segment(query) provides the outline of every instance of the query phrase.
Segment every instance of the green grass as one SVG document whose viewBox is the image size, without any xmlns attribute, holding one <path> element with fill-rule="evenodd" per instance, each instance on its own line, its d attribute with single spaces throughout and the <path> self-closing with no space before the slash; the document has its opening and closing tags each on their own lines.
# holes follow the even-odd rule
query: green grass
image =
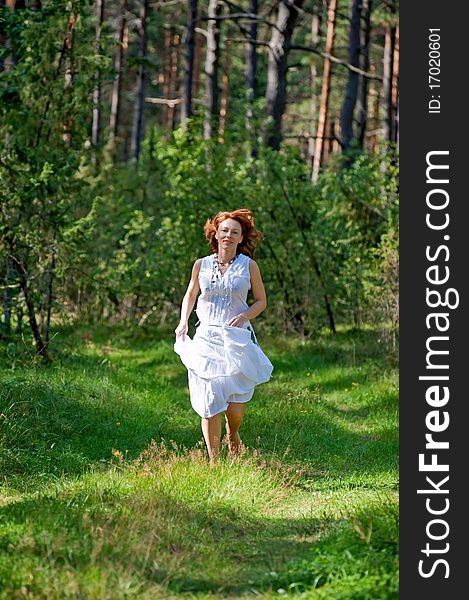
<svg viewBox="0 0 469 600">
<path fill-rule="evenodd" d="M 224 455 L 216 467 L 208 467 L 197 415 L 190 409 L 186 371 L 173 351 L 171 334 L 96 327 L 56 331 L 51 365 L 40 365 L 26 345 L 12 339 L 0 345 L 0 598 L 79 599 L 156 599 L 275 598 L 292 594 L 297 598 L 340 600 L 384 600 L 398 597 L 398 411 L 396 366 L 377 346 L 373 332 L 340 331 L 336 336 L 324 334 L 311 341 L 262 336 L 260 341 L 275 366 L 273 380 L 259 387 L 247 409 L 242 433 L 247 452 L 235 463 Z"/>
</svg>

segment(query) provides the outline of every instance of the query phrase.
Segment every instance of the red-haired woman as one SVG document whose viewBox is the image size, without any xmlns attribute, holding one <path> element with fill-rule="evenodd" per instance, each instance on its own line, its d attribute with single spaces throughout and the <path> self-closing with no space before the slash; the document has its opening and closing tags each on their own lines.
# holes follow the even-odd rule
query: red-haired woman
<svg viewBox="0 0 469 600">
<path fill-rule="evenodd" d="M 241 442 L 238 431 L 244 416 L 245 403 L 251 399 L 256 385 L 269 380 L 273 369 L 272 365 L 257 343 L 250 321 L 259 315 L 267 307 L 266 294 L 259 267 L 252 257 L 256 246 L 262 235 L 255 227 L 252 211 L 246 209 L 239 209 L 232 212 L 220 212 L 204 225 L 204 232 L 213 253 L 195 261 L 190 282 L 182 302 L 180 321 L 175 331 L 176 337 L 175 349 L 188 370 L 189 388 L 192 407 L 202 417 L 202 429 L 210 460 L 213 465 L 219 453 L 222 427 L 222 413 L 224 413 L 230 454 L 235 457 L 240 452 Z M 188 320 L 200 291 L 196 311 L 200 323 L 192 340 L 188 335 Z M 252 290 L 253 302 L 249 307 L 247 300 L 248 290 Z"/>
</svg>

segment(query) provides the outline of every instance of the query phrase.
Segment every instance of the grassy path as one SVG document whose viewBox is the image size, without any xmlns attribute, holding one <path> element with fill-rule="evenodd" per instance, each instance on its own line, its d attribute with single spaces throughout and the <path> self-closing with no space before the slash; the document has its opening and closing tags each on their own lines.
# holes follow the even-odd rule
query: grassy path
<svg viewBox="0 0 469 600">
<path fill-rule="evenodd" d="M 257 389 L 241 432 L 248 451 L 234 464 L 225 457 L 211 470 L 206 463 L 198 417 L 189 406 L 185 369 L 172 350 L 171 336 L 131 336 L 124 331 L 98 329 L 60 332 L 55 339 L 61 354 L 49 367 L 35 365 L 21 347 L 12 342 L 3 344 L 0 359 L 0 598 L 172 599 L 273 598 L 295 593 L 297 598 L 383 600 L 397 597 L 398 475 L 397 370 L 377 351 L 371 333 L 342 333 L 306 342 L 290 339 L 263 339 L 263 346 L 275 366 L 273 379 Z"/>
</svg>

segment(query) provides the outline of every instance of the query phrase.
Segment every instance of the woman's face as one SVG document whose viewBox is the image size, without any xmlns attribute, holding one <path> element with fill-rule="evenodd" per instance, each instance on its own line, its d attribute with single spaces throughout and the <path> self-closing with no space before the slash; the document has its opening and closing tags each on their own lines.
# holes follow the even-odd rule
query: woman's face
<svg viewBox="0 0 469 600">
<path fill-rule="evenodd" d="M 237 246 L 243 239 L 242 232 L 242 228 L 240 223 L 234 219 L 228 218 L 221 222 L 218 227 L 217 232 L 215 237 L 218 241 L 218 245 L 219 249 L 232 250 L 236 250 Z"/>
</svg>

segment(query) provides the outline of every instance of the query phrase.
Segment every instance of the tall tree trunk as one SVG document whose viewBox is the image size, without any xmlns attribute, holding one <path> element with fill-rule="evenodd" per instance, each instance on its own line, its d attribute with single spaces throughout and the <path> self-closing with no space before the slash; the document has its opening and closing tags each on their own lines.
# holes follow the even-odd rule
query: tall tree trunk
<svg viewBox="0 0 469 600">
<path fill-rule="evenodd" d="M 341 137 L 341 130 L 340 117 L 337 113 L 332 122 L 331 138 L 330 147 L 330 154 L 335 154 L 341 151 L 341 147 L 340 141 Z"/>
<path fill-rule="evenodd" d="M 64 104 L 70 106 L 71 106 L 75 73 L 74 72 L 74 58 L 73 54 L 74 48 L 74 32 L 77 21 L 77 16 L 74 12 L 72 7 L 68 20 L 68 26 L 65 41 L 65 69 L 64 78 L 65 82 L 64 99 Z M 66 145 L 70 146 L 72 142 L 72 133 L 74 121 L 71 110 L 68 111 L 69 116 L 63 120 L 62 124 L 63 134 L 63 139 Z"/>
<path fill-rule="evenodd" d="M 399 93 L 398 95 L 399 85 L 399 26 L 396 27 L 395 36 L 393 64 L 392 91 L 391 93 L 392 113 L 393 114 L 391 137 L 392 141 L 396 143 L 398 142 L 398 117 L 399 113 L 398 109 Z"/>
<path fill-rule="evenodd" d="M 321 96 L 321 100 L 319 112 L 312 172 L 312 182 L 315 184 L 318 178 L 320 169 L 324 144 L 325 130 L 327 121 L 329 100 L 332 69 L 332 64 L 330 58 L 325 58 L 324 63 Z M 332 55 L 334 48 L 335 31 L 337 7 L 337 0 L 330 0 L 328 11 L 328 21 L 325 50 L 326 54 Z"/>
<path fill-rule="evenodd" d="M 132 158 L 138 161 L 139 158 L 144 128 L 143 119 L 145 86 L 146 82 L 146 66 L 145 64 L 147 56 L 147 24 L 149 13 L 149 0 L 142 0 L 140 11 L 140 31 L 139 66 L 137 79 L 132 136 L 131 145 L 131 154 Z"/>
<path fill-rule="evenodd" d="M 98 66 L 95 73 L 95 81 L 93 93 L 93 108 L 92 131 L 91 141 L 92 145 L 92 164 L 95 169 L 98 162 L 98 156 L 100 140 L 100 124 L 101 102 L 101 71 Z M 96 0 L 96 22 L 95 45 L 95 52 L 97 56 L 100 56 L 102 51 L 101 44 L 101 33 L 104 16 L 104 0 Z"/>
<path fill-rule="evenodd" d="M 246 73 L 245 77 L 246 83 L 246 128 L 251 147 L 251 156 L 256 157 L 258 153 L 256 134 L 254 122 L 254 101 L 256 97 L 257 85 L 257 50 L 256 46 L 257 38 L 257 21 L 252 20 L 248 27 L 248 42 L 246 52 Z M 257 15 L 258 9 L 258 0 L 249 0 L 248 14 Z"/>
<path fill-rule="evenodd" d="M 341 115 L 341 143 L 343 152 L 347 153 L 352 145 L 355 137 L 354 130 L 354 114 L 358 93 L 359 77 L 358 73 L 348 69 L 348 77 L 344 100 Z M 349 64 L 358 68 L 360 60 L 360 44 L 362 0 L 353 0 L 351 10 L 349 38 L 348 60 Z M 346 158 L 346 165 L 351 163 Z"/>
<path fill-rule="evenodd" d="M 165 30 L 163 56 L 163 97 L 166 101 L 170 99 L 171 81 L 171 60 L 172 54 L 171 49 L 173 33 L 173 28 Z M 165 102 L 163 109 L 163 126 L 165 130 L 172 130 L 172 126 L 169 122 L 169 103 Z"/>
<path fill-rule="evenodd" d="M 328 117 L 325 124 L 323 140 L 322 155 L 322 160 L 323 162 L 327 161 L 328 157 L 329 146 L 330 136 L 330 120 L 329 115 Z"/>
<path fill-rule="evenodd" d="M 392 135 L 394 114 L 392 98 L 393 66 L 394 51 L 396 30 L 395 24 L 387 23 L 385 27 L 385 41 L 383 58 L 382 109 L 382 137 L 385 144 L 392 141 Z M 392 0 L 388 7 L 388 11 L 390 15 L 394 15 L 394 0 Z"/>
<path fill-rule="evenodd" d="M 310 84 L 311 94 L 310 111 L 311 119 L 310 134 L 308 140 L 308 159 L 312 168 L 314 153 L 314 141 L 316 133 L 314 125 L 316 121 L 317 105 L 317 93 L 316 89 L 317 85 L 317 68 L 316 61 L 313 57 L 310 68 Z M 311 21 L 311 44 L 313 49 L 317 48 L 319 40 L 321 27 L 321 16 L 319 11 L 319 7 L 315 4 L 313 7 L 313 13 Z"/>
<path fill-rule="evenodd" d="M 219 93 L 218 80 L 220 45 L 220 29 L 219 22 L 212 17 L 220 17 L 222 4 L 219 0 L 209 0 L 208 12 L 207 41 L 205 68 L 206 81 L 205 82 L 205 113 L 203 133 L 204 139 L 211 139 L 215 125 L 215 121 L 218 117 L 219 113 Z"/>
<path fill-rule="evenodd" d="M 181 113 L 181 123 L 184 128 L 187 121 L 193 114 L 193 93 L 194 71 L 195 49 L 195 31 L 197 16 L 198 4 L 198 0 L 188 0 L 188 17 L 186 33 L 186 53 L 184 73 L 184 96 Z"/>
<path fill-rule="evenodd" d="M 114 60 L 114 71 L 115 75 L 113 83 L 111 102 L 109 130 L 109 141 L 112 149 L 114 149 L 119 128 L 120 107 L 123 70 L 125 55 L 127 48 L 127 37 L 126 33 L 127 29 L 127 20 L 126 16 L 127 6 L 127 0 L 121 0 L 117 51 Z"/>
<path fill-rule="evenodd" d="M 362 71 L 368 72 L 370 68 L 369 51 L 371 28 L 371 22 L 372 0 L 362 0 L 361 22 L 360 33 L 360 67 Z M 368 78 L 360 75 L 357 103 L 357 133 L 358 145 L 362 150 L 365 146 L 365 134 L 367 126 L 368 106 Z"/>
<path fill-rule="evenodd" d="M 368 119 L 372 125 L 368 141 L 366 145 L 367 149 L 372 153 L 377 152 L 378 146 L 378 139 L 380 124 L 381 124 L 380 120 L 381 88 L 373 80 L 370 85 Z M 371 70 L 373 73 L 374 67 L 372 64 Z"/>
<path fill-rule="evenodd" d="M 224 143 L 224 136 L 228 111 L 229 93 L 229 77 L 231 57 L 230 46 L 229 40 L 227 41 L 225 51 L 225 62 L 222 75 L 222 85 L 220 105 L 218 136 L 218 140 L 220 143 Z"/>
<path fill-rule="evenodd" d="M 276 150 L 280 148 L 282 136 L 282 118 L 285 110 L 288 62 L 288 57 L 293 32 L 298 16 L 298 10 L 302 5 L 304 0 L 295 0 L 290 4 L 279 2 L 276 23 L 276 27 L 272 29 L 271 39 L 269 45 L 267 82 L 265 106 L 266 120 L 264 125 L 263 140 L 265 144 Z"/>
<path fill-rule="evenodd" d="M 3 34 L 1 30 L 0 31 L 0 49 L 2 50 L 6 47 L 7 43 L 7 39 L 6 38 Z M 0 52 L 0 72 L 4 70 L 5 68 L 5 64 L 3 56 L 3 52 Z M 5 6 L 5 0 L 0 0 L 0 9 L 4 8 Z"/>
<path fill-rule="evenodd" d="M 15 331 L 17 334 L 21 334 L 23 330 L 23 317 L 24 315 L 23 306 L 19 301 L 16 307 L 16 326 Z"/>
<path fill-rule="evenodd" d="M 179 98 L 179 62 L 180 40 L 180 36 L 173 31 L 171 36 L 170 55 L 169 93 L 169 97 L 171 100 Z M 167 119 L 168 129 L 172 131 L 175 127 L 176 102 L 169 102 L 167 109 Z"/>
<path fill-rule="evenodd" d="M 198 97 L 201 79 L 200 76 L 200 70 L 202 50 L 202 38 L 201 34 L 196 31 L 195 40 L 195 47 L 194 51 L 195 53 L 194 59 L 193 74 L 193 81 L 192 98 L 194 99 Z"/>
</svg>

